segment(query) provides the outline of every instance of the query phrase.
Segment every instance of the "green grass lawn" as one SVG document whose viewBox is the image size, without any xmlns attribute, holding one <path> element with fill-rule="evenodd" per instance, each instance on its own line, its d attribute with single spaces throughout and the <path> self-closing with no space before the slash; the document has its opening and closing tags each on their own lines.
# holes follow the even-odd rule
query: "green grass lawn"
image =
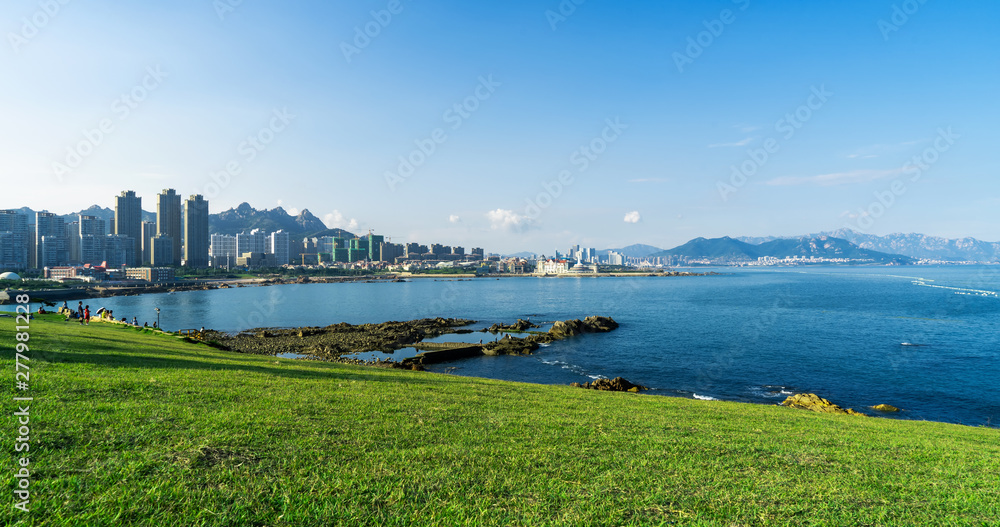
<svg viewBox="0 0 1000 527">
<path fill-rule="evenodd" d="M 94 323 L 87 327 L 43 316 L 31 323 L 31 513 L 14 510 L 11 491 L 0 518 L 1 525 L 231 525 L 236 526 L 385 525 L 995 525 L 1000 513 L 1000 431 L 995 429 L 813 413 L 781 407 L 683 399 L 485 380 L 427 373 L 239 355 L 140 330 Z M 2 476 L 7 489 L 14 488 L 16 422 L 11 398 L 25 394 L 14 389 L 13 318 L 0 318 L 7 409 L 0 420 L 7 467 Z"/>
</svg>

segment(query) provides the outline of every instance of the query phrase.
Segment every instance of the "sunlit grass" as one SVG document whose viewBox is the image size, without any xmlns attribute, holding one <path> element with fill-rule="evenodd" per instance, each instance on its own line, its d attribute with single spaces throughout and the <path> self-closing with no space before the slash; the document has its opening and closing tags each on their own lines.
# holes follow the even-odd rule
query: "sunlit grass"
<svg viewBox="0 0 1000 527">
<path fill-rule="evenodd" d="M 0 519 L 3 525 L 695 525 L 982 525 L 995 521 L 1000 499 L 1000 430 L 944 424 L 817 414 L 777 407 L 605 392 L 235 354 L 136 329 L 99 324 L 85 327 L 42 316 L 31 323 L 32 512 L 26 516 L 8 505 Z M 1 318 L 0 331 L 8 399 L 21 393 L 13 390 L 13 319 Z M 15 452 L 7 439 L 6 489 L 14 485 Z M 16 430 L 12 412 L 6 411 L 1 426 L 6 439 Z"/>
</svg>

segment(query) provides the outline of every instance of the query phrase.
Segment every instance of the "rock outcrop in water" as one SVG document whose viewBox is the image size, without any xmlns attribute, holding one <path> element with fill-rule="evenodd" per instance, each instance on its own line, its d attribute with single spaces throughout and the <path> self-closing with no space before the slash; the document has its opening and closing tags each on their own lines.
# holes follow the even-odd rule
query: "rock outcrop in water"
<svg viewBox="0 0 1000 527">
<path fill-rule="evenodd" d="M 864 416 L 864 414 L 857 412 L 852 409 L 845 409 L 815 394 L 805 393 L 791 395 L 783 401 L 780 405 L 793 408 L 812 411 L 816 412 L 851 415 Z"/>
<path fill-rule="evenodd" d="M 515 324 L 507 325 L 500 323 L 494 324 L 483 331 L 492 333 L 496 333 L 508 331 L 526 331 L 529 329 L 541 327 L 539 325 L 531 323 L 530 321 L 519 318 Z"/>
<path fill-rule="evenodd" d="M 901 410 L 894 406 L 887 404 L 879 404 L 869 407 L 873 410 L 884 412 L 898 412 Z"/>
<path fill-rule="evenodd" d="M 618 323 L 609 317 L 594 316 L 587 317 L 582 321 L 578 319 L 555 322 L 547 333 L 555 339 L 561 339 L 587 333 L 609 332 L 619 327 Z"/>
</svg>

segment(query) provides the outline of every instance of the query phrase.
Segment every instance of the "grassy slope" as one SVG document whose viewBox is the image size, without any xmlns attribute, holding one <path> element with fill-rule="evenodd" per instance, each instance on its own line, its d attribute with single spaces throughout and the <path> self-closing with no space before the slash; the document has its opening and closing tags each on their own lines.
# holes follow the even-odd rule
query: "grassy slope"
<svg viewBox="0 0 1000 527">
<path fill-rule="evenodd" d="M 410 524 L 583 525 L 982 524 L 992 521 L 1000 503 L 1000 430 L 931 423 L 824 415 L 776 407 L 625 394 L 239 355 L 125 328 L 96 324 L 83 328 L 49 318 L 32 322 L 32 396 L 33 512 L 27 517 L 7 506 L 0 515 L 0 524 L 105 525 L 405 525 Z M 12 318 L 1 318 L 0 336 L 7 401 L 13 396 Z M 11 410 L 0 421 L 8 467 L 14 466 Z M 6 488 L 13 486 L 12 467 L 2 472 Z"/>
</svg>

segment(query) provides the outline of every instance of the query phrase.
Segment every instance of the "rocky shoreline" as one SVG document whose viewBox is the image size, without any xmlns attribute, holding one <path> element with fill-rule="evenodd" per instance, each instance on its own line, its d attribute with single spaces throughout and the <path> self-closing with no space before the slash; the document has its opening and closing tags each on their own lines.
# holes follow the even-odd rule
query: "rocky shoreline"
<svg viewBox="0 0 1000 527">
<path fill-rule="evenodd" d="M 278 328 L 254 328 L 234 335 L 212 330 L 200 331 L 198 338 L 220 348 L 242 353 L 263 355 L 296 354 L 316 360 L 412 369 L 423 369 L 424 364 L 475 356 L 524 355 L 531 354 L 543 344 L 587 333 L 609 332 L 619 327 L 611 317 L 592 316 L 581 320 L 556 321 L 547 332 L 528 332 L 521 338 L 508 335 L 501 339 L 481 344 L 453 343 L 423 343 L 424 340 L 447 334 L 473 333 L 467 327 L 476 321 L 464 319 L 439 318 L 354 325 L 343 323 L 322 327 Z M 376 351 L 389 353 L 405 347 L 417 347 L 425 350 L 415 357 L 399 361 L 383 360 L 363 361 L 348 355 Z M 511 325 L 496 324 L 491 327 L 477 330 L 484 333 L 495 333 L 499 331 L 523 331 L 540 326 L 523 320 Z"/>
</svg>

